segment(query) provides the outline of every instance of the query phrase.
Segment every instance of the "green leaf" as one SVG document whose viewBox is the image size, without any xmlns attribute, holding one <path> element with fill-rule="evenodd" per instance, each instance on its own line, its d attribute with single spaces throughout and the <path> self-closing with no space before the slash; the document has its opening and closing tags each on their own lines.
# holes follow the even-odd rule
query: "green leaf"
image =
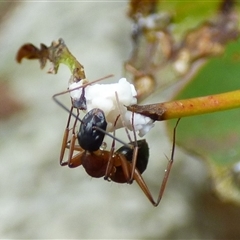
<svg viewBox="0 0 240 240">
<path fill-rule="evenodd" d="M 186 149 L 200 156 L 204 159 L 208 166 L 211 174 L 215 189 L 220 197 L 224 200 L 240 203 L 240 191 L 239 170 L 235 170 L 234 166 L 240 162 L 240 109 L 233 110 L 193 117 L 189 117 L 182 119 L 177 130 L 177 143 Z M 176 97 L 176 99 L 183 99 L 220 93 L 240 89 L 240 41 L 228 44 L 224 55 L 220 57 L 209 60 L 189 83 Z M 172 129 L 174 122 L 170 121 L 171 129 Z"/>
<path fill-rule="evenodd" d="M 183 36 L 186 32 L 194 28 L 195 28 L 203 22 L 208 20 L 210 19 L 216 14 L 219 7 L 221 1 L 195 1 L 194 3 L 191 1 L 170 1 L 166 0 L 164 1 L 159 1 L 158 6 L 158 10 L 161 11 L 165 11 L 172 16 L 174 24 L 173 31 L 174 33 L 178 38 Z"/>
</svg>

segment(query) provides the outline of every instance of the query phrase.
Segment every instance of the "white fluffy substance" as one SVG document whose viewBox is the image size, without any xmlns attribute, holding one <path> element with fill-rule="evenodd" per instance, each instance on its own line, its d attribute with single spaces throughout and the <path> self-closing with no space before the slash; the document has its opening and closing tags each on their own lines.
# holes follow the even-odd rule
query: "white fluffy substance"
<svg viewBox="0 0 240 240">
<path fill-rule="evenodd" d="M 85 95 L 87 107 L 87 112 L 94 108 L 100 108 L 104 113 L 106 118 L 107 124 L 107 131 L 110 132 L 114 131 L 114 129 L 123 128 L 123 121 L 125 122 L 125 126 L 130 130 L 133 130 L 132 123 L 133 122 L 134 129 L 137 131 L 140 137 L 144 136 L 154 125 L 152 119 L 137 113 L 133 113 L 127 110 L 125 106 L 127 106 L 138 103 L 136 98 L 137 94 L 134 86 L 127 81 L 126 78 L 121 78 L 118 83 L 106 84 L 97 84 L 89 85 L 85 87 Z M 70 91 L 70 95 L 73 100 L 78 100 L 82 93 L 82 88 Z M 87 80 L 82 80 L 78 82 L 69 83 L 69 90 L 74 89 L 83 85 Z M 117 93 L 119 101 L 120 111 L 119 109 L 116 97 L 116 93 Z M 115 124 L 117 117 L 122 113 L 122 120 L 121 116 Z"/>
</svg>

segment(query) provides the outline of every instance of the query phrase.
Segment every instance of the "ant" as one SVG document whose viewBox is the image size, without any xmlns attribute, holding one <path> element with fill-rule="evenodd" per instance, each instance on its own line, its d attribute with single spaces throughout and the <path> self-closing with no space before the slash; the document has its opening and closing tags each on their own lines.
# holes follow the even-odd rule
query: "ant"
<svg viewBox="0 0 240 240">
<path fill-rule="evenodd" d="M 57 99 L 57 96 L 62 94 L 64 92 L 53 95 L 53 100 L 60 106 L 69 113 L 67 124 L 64 134 L 62 144 L 60 155 L 60 165 L 74 168 L 82 165 L 87 173 L 92 177 L 97 178 L 104 177 L 105 180 L 112 181 L 119 183 L 128 183 L 130 184 L 135 180 L 153 206 L 158 206 L 162 198 L 173 163 L 175 147 L 176 129 L 180 119 L 178 119 L 173 131 L 173 140 L 171 156 L 168 162 L 157 199 L 155 202 L 151 193 L 142 176 L 142 173 L 146 170 L 149 157 L 149 150 L 148 145 L 145 139 L 137 140 L 136 133 L 132 124 L 134 135 L 134 141 L 131 141 L 130 136 L 127 131 L 130 142 L 127 144 L 115 136 L 115 130 L 113 135 L 106 132 L 107 124 L 104 113 L 100 108 L 95 108 L 86 113 L 86 114 L 81 120 L 79 117 L 79 108 L 77 108 L 72 104 L 70 110 Z M 114 139 L 110 151 L 105 150 L 103 139 L 107 135 Z M 115 150 L 115 140 L 124 145 L 116 151 Z M 68 161 L 63 161 L 64 154 L 66 149 L 69 149 L 68 157 Z M 78 120 L 80 123 L 80 127 L 78 132 L 75 131 Z M 72 129 L 70 123 L 73 116 L 75 118 Z M 115 125 L 121 115 L 121 112 L 115 122 Z M 72 134 L 69 141 L 69 134 L 72 130 Z M 77 114 L 72 113 L 76 108 Z M 78 152 L 74 156 L 74 151 Z M 126 126 L 124 130 L 128 131 Z M 76 139 L 78 140 L 78 144 L 76 144 Z M 134 118 L 134 113 L 131 117 Z"/>
</svg>

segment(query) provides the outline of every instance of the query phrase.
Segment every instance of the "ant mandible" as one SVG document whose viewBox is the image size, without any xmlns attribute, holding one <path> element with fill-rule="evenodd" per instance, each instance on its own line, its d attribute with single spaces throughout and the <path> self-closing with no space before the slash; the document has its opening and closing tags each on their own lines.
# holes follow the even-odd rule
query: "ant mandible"
<svg viewBox="0 0 240 240">
<path fill-rule="evenodd" d="M 92 177 L 97 178 L 104 177 L 105 180 L 112 181 L 119 183 L 127 183 L 131 184 L 133 179 L 136 181 L 146 196 L 153 206 L 158 206 L 162 198 L 173 163 L 175 148 L 176 130 L 180 119 L 178 119 L 173 131 L 173 140 L 171 157 L 168 161 L 167 167 L 161 184 L 157 200 L 155 201 L 141 174 L 144 172 L 147 167 L 149 155 L 149 150 L 148 145 L 145 139 L 139 140 L 136 139 L 136 135 L 134 133 L 134 140 L 127 144 L 115 137 L 115 131 L 113 136 L 106 132 L 107 124 L 104 113 L 101 109 L 95 108 L 86 113 L 82 120 L 79 117 L 79 108 L 76 109 L 77 115 L 72 112 L 76 108 L 73 104 L 70 110 L 65 106 L 56 98 L 59 94 L 55 94 L 53 97 L 54 101 L 69 113 L 67 124 L 64 134 L 62 144 L 60 156 L 60 165 L 74 168 L 82 165 L 87 173 Z M 101 148 L 105 135 L 107 135 L 114 139 L 110 152 Z M 114 151 L 115 144 L 115 139 L 124 145 L 116 151 Z M 69 149 L 68 159 L 67 161 L 63 161 L 64 154 L 66 149 Z M 75 131 L 77 121 L 80 121 L 80 128 L 78 132 Z M 75 118 L 74 123 L 72 128 L 70 127 L 71 117 Z M 72 134 L 69 141 L 69 133 L 72 129 Z M 76 144 L 76 139 L 78 139 L 78 144 Z M 74 155 L 74 151 L 79 152 Z"/>
</svg>

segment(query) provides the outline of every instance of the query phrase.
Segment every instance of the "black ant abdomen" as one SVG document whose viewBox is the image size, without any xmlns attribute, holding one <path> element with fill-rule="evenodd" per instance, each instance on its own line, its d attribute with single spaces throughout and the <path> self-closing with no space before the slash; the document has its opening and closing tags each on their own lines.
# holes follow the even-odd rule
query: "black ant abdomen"
<svg viewBox="0 0 240 240">
<path fill-rule="evenodd" d="M 87 113 L 82 120 L 82 121 L 79 132 L 78 132 L 77 136 L 79 144 L 84 150 L 92 152 L 98 150 L 102 144 L 105 135 L 104 131 L 106 131 L 107 125 L 107 124 L 104 113 L 101 109 L 95 108 L 94 108 Z M 102 129 L 102 131 L 97 130 L 95 127 Z"/>
<path fill-rule="evenodd" d="M 149 148 L 147 143 L 145 139 L 141 139 L 143 140 L 139 140 L 135 143 L 136 142 L 130 142 L 129 144 L 135 146 L 133 145 L 137 143 L 138 151 L 136 162 L 136 170 L 134 171 L 138 171 L 141 174 L 146 170 L 148 162 L 149 156 Z M 125 158 L 128 163 L 129 171 L 130 173 L 132 169 L 133 154 L 134 150 L 126 146 L 121 146 L 115 153 L 115 158 L 119 158 L 121 156 Z M 115 171 L 113 175 L 111 176 L 111 180 L 118 183 L 132 183 L 127 181 L 130 179 L 126 179 L 126 176 L 123 170 L 123 166 L 121 165 L 119 166 L 115 166 Z"/>
<path fill-rule="evenodd" d="M 138 152 L 136 164 L 136 167 L 140 173 L 142 173 L 146 170 L 148 162 L 149 156 L 149 149 L 148 144 L 145 139 L 143 139 L 137 141 Z M 115 152 L 121 154 L 125 157 L 128 162 L 132 163 L 133 155 L 133 150 L 126 146 L 122 146 Z M 128 144 L 130 144 L 134 146 L 135 142 L 132 142 Z"/>
</svg>

